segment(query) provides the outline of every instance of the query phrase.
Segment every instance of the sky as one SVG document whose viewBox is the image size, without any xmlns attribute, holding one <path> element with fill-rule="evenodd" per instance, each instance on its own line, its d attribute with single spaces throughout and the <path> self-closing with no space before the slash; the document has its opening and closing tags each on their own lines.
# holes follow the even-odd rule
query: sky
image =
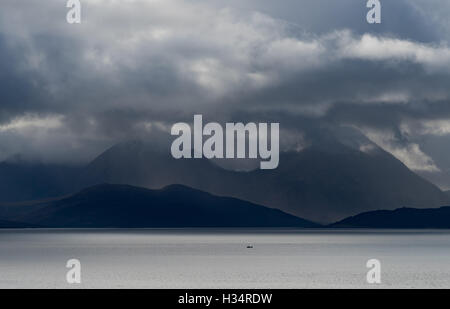
<svg viewBox="0 0 450 309">
<path fill-rule="evenodd" d="M 368 24 L 366 20 L 367 9 L 365 0 L 221 0 L 81 0 L 81 24 L 67 24 L 66 19 L 67 10 L 65 0 L 2 0 L 0 15 L 0 161 L 19 155 L 28 160 L 63 163 L 86 163 L 114 143 L 135 138 L 145 138 L 161 131 L 167 132 L 176 121 L 192 121 L 194 114 L 203 114 L 205 121 L 280 122 L 281 134 L 290 148 L 301 149 L 314 142 L 318 131 L 327 128 L 352 127 L 399 159 L 414 171 L 426 177 L 444 189 L 450 188 L 450 4 L 448 0 L 382 0 L 382 24 Z"/>
</svg>

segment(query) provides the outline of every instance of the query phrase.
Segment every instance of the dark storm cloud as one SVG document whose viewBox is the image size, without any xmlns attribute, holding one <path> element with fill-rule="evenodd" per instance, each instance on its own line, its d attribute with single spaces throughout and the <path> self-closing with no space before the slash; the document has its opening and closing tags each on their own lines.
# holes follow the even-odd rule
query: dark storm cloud
<svg viewBox="0 0 450 309">
<path fill-rule="evenodd" d="M 37 105 L 33 104 L 38 100 L 41 100 L 46 97 L 45 92 L 41 91 L 37 85 L 40 81 L 39 76 L 25 74 L 20 70 L 20 66 L 22 66 L 20 54 L 22 49 L 18 48 L 9 48 L 7 45 L 7 39 L 2 35 L 0 35 L 0 65 L 0 85 L 1 89 L 0 122 L 7 121 L 13 116 L 26 110 L 32 110 Z M 45 106 L 45 101 L 37 104 L 40 107 L 35 111 L 38 111 Z"/>
<path fill-rule="evenodd" d="M 314 140 L 319 128 L 354 126 L 415 169 L 433 170 L 437 169 L 420 147 L 427 135 L 436 136 L 436 130 L 425 130 L 435 122 L 450 119 L 449 100 L 450 65 L 449 26 L 445 12 L 450 12 L 450 5 L 444 1 L 383 1 L 382 25 L 368 25 L 365 20 L 366 11 L 365 1 L 354 0 L 332 1 L 203 1 L 82 1 L 82 25 L 70 25 L 65 22 L 66 4 L 57 0 L 32 2 L 5 0 L 0 13 L 0 86 L 2 97 L 0 112 L 0 157 L 4 158 L 16 152 L 37 153 L 52 160 L 86 160 L 113 143 L 159 131 L 168 131 L 172 122 L 191 121 L 194 113 L 202 113 L 210 121 L 280 121 L 288 141 L 303 143 Z"/>
</svg>

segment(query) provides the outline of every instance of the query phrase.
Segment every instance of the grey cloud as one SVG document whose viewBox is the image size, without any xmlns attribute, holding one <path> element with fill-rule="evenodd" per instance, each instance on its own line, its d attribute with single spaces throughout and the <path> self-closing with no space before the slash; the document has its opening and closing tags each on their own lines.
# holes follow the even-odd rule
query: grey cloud
<svg viewBox="0 0 450 309">
<path fill-rule="evenodd" d="M 0 107 L 0 124 L 5 125 L 28 115 L 43 119 L 49 115 L 62 117 L 61 128 L 35 128 L 36 132 L 42 132 L 40 141 L 24 127 L 0 133 L 2 157 L 18 152 L 36 153 L 52 159 L 78 156 L 82 160 L 87 160 L 106 146 L 125 139 L 144 136 L 180 120 L 189 121 L 194 113 L 202 113 L 212 121 L 243 120 L 281 122 L 290 141 L 306 143 L 316 138 L 325 128 L 347 125 L 363 128 L 368 132 L 388 132 L 394 136 L 390 141 L 398 149 L 419 145 L 422 153 L 431 155 L 438 152 L 436 143 L 425 147 L 424 137 L 415 131 L 408 135 L 400 129 L 403 124 L 449 117 L 450 48 L 448 44 L 448 19 L 444 13 L 450 10 L 445 1 L 383 1 L 383 24 L 375 26 L 365 23 L 365 1 L 312 1 L 173 1 L 119 2 L 83 1 L 83 24 L 69 26 L 65 21 L 66 7 L 59 1 L 29 2 L 5 0 L 0 13 L 0 76 L 2 99 Z M 66 151 L 55 151 L 59 142 Z M 291 136 L 303 136 L 299 141 Z"/>
</svg>

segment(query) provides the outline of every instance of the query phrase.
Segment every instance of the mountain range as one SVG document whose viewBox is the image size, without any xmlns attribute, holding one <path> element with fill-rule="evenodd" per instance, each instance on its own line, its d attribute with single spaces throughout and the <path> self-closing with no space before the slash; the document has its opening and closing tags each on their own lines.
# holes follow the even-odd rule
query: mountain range
<svg viewBox="0 0 450 309">
<path fill-rule="evenodd" d="M 403 208 L 392 210 L 381 210 L 363 213 L 358 215 L 347 218 L 330 226 L 334 228 L 359 228 L 410 229 L 450 229 L 450 206 L 433 209 L 425 209 Z"/>
<path fill-rule="evenodd" d="M 450 197 L 434 185 L 409 170 L 405 165 L 388 153 L 379 148 L 375 148 L 368 153 L 340 144 L 328 148 L 312 146 L 300 152 L 284 152 L 280 154 L 280 163 L 278 168 L 270 171 L 257 169 L 249 171 L 226 170 L 207 159 L 183 160 L 176 160 L 144 143 L 134 142 L 114 146 L 90 163 L 87 169 L 90 174 L 88 178 L 97 182 L 119 183 L 154 188 L 159 188 L 176 183 L 181 184 L 219 195 L 229 196 L 280 209 L 286 212 L 318 222 L 331 222 L 366 211 L 382 209 L 393 209 L 406 206 L 410 207 L 425 208 L 447 205 Z"/>
<path fill-rule="evenodd" d="M 0 205 L 0 221 L 0 229 L 47 228 L 206 228 L 229 228 L 351 228 L 414 229 L 450 229 L 450 206 L 432 209 L 401 208 L 394 210 L 380 210 L 362 213 L 329 225 L 321 225 L 280 211 L 233 198 L 221 197 L 180 185 L 171 185 L 162 189 L 154 190 L 126 185 L 101 184 L 85 189 L 75 194 L 56 199 L 14 204 Z"/>
<path fill-rule="evenodd" d="M 114 145 L 89 163 L 78 167 L 58 165 L 34 164 L 17 161 L 0 163 L 0 203 L 12 203 L 52 198 L 59 198 L 99 184 L 106 183 L 129 185 L 151 189 L 159 189 L 175 184 L 179 184 L 219 196 L 227 196 L 267 207 L 278 209 L 286 213 L 312 221 L 327 224 L 365 212 L 383 209 L 390 210 L 404 207 L 421 208 L 433 208 L 450 204 L 450 196 L 431 183 L 411 171 L 400 161 L 364 137 L 332 138 L 313 143 L 300 151 L 287 150 L 280 153 L 279 168 L 272 170 L 225 168 L 223 162 L 204 159 L 174 159 L 170 154 L 169 144 L 161 145 L 152 142 L 130 141 Z"/>
<path fill-rule="evenodd" d="M 6 228 L 25 227 L 70 228 L 164 228 L 209 227 L 297 227 L 306 228 L 319 227 L 315 223 L 290 215 L 276 209 L 272 209 L 233 198 L 215 196 L 211 194 L 179 185 L 172 185 L 159 190 L 153 190 L 125 185 L 102 184 L 91 187 L 69 196 L 54 200 L 10 206 L 0 206 L 0 214 L 8 214 L 8 221 L 0 221 L 0 227 Z M 28 222 L 23 224 L 13 222 Z"/>
</svg>

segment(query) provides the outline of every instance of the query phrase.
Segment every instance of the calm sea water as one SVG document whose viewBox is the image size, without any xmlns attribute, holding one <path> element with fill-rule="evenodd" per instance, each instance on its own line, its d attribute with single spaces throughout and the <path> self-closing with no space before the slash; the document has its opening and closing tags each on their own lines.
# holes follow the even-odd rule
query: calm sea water
<svg viewBox="0 0 450 309">
<path fill-rule="evenodd" d="M 381 261 L 382 284 L 376 288 L 450 288 L 450 231 L 383 231 L 271 230 L 207 230 L 17 230 L 0 230 L 0 288 L 71 288 L 75 287 L 66 283 L 66 261 L 72 258 L 80 259 L 82 282 L 77 288 L 373 288 L 366 281 L 366 261 L 375 257 Z"/>
</svg>

